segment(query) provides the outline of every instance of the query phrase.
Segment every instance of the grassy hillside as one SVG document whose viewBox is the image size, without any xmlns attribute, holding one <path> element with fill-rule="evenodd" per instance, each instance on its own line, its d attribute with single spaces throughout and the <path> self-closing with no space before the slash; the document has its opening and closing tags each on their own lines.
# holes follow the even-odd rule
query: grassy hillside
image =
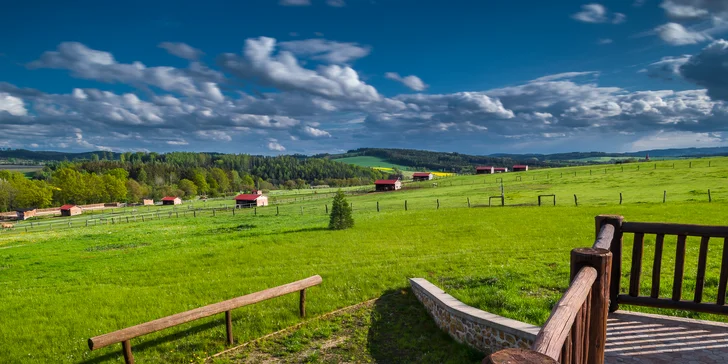
<svg viewBox="0 0 728 364">
<path fill-rule="evenodd" d="M 79 227 L 61 229 L 64 219 L 50 232 L 0 232 L 0 345 L 3 362 L 119 362 L 119 344 L 89 353 L 85 340 L 92 336 L 320 273 L 324 284 L 309 291 L 306 306 L 311 317 L 406 288 L 408 277 L 424 277 L 466 303 L 501 315 L 541 325 L 568 283 L 570 248 L 592 245 L 595 214 L 621 214 L 631 221 L 664 221 L 704 224 L 724 224 L 728 209 L 728 157 L 706 160 L 682 161 L 653 164 L 610 166 L 607 170 L 587 167 L 544 170 L 489 176 L 459 176 L 426 183 L 408 184 L 404 191 L 348 197 L 354 208 L 355 228 L 343 231 L 327 231 L 328 216 L 324 212 L 327 200 L 315 199 L 316 194 L 296 195 L 295 203 L 249 211 L 217 211 L 157 220 Z M 213 317 L 132 340 L 135 356 L 140 363 L 185 362 L 224 349 L 225 335 L 221 317 Z M 245 341 L 299 322 L 297 315 L 297 296 L 291 295 L 233 311 L 235 340 Z M 704 300 L 715 300 L 722 244 L 711 244 Z M 689 238 L 684 298 L 692 297 L 699 244 Z M 500 194 L 500 177 L 503 181 L 508 208 L 475 208 L 487 204 L 488 196 Z M 556 193 L 558 206 L 534 206 L 538 194 Z M 662 291 L 671 293 L 672 269 L 664 269 Z M 725 317 L 671 312 L 677 314 L 726 321 Z M 649 289 L 649 263 L 645 269 L 643 288 Z M 672 267 L 672 254 L 665 253 L 664 267 Z M 674 239 L 666 242 L 665 252 L 674 252 Z M 707 188 L 711 188 L 713 203 L 707 202 Z M 579 195 L 579 207 L 574 207 L 573 194 Z M 647 239 L 645 257 L 652 257 Z M 624 204 L 619 206 L 619 192 L 623 192 Z M 665 189 L 668 193 L 666 203 L 661 203 Z M 214 203 L 232 205 L 228 199 Z M 473 208 L 466 208 L 469 197 Z"/>
<path fill-rule="evenodd" d="M 390 169 L 394 168 L 398 168 L 402 170 L 407 170 L 412 168 L 406 166 L 390 163 L 383 159 L 378 157 L 370 156 L 359 156 L 355 157 L 349 157 L 333 159 L 334 161 L 366 167 L 375 168 L 386 168 Z"/>
</svg>

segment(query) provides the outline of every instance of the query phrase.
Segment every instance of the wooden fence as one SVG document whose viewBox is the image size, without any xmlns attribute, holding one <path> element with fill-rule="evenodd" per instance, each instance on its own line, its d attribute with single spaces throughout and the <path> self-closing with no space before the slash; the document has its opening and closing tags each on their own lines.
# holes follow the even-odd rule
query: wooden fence
<svg viewBox="0 0 728 364">
<path fill-rule="evenodd" d="M 300 292 L 299 311 L 301 317 L 305 316 L 305 307 L 306 289 L 313 286 L 318 285 L 322 282 L 322 278 L 317 275 L 305 279 L 213 304 L 169 316 L 91 338 L 88 341 L 89 349 L 93 351 L 113 344 L 122 343 L 122 347 L 125 363 L 130 364 L 134 363 L 130 340 L 134 338 L 178 325 L 224 312 L 225 316 L 227 339 L 227 344 L 233 344 L 233 339 L 231 313 L 233 309 L 245 306 L 298 291 Z"/>
</svg>

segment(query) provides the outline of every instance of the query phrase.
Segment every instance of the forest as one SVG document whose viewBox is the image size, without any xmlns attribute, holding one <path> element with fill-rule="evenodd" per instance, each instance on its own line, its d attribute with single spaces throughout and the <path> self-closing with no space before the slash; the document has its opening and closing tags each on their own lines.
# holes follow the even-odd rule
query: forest
<svg viewBox="0 0 728 364">
<path fill-rule="evenodd" d="M 23 173 L 0 170 L 0 212 L 23 208 L 39 208 L 62 205 L 67 203 L 80 204 L 111 202 L 137 203 L 146 198 L 158 199 L 165 196 L 178 196 L 184 199 L 193 199 L 199 196 L 214 197 L 230 195 L 255 189 L 300 189 L 315 185 L 328 185 L 334 187 L 354 186 L 370 184 L 376 179 L 388 177 L 382 172 L 367 168 L 340 163 L 323 158 L 315 158 L 298 155 L 269 157 L 240 154 L 228 154 L 177 152 L 163 154 L 136 152 L 121 153 L 89 153 L 81 159 L 45 162 L 43 169 L 38 171 L 29 179 Z"/>
</svg>

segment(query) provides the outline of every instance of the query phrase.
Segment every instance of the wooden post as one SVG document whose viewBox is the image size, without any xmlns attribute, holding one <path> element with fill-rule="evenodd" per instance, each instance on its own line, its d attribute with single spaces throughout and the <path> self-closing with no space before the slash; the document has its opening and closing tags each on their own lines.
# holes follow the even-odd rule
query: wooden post
<svg viewBox="0 0 728 364">
<path fill-rule="evenodd" d="M 709 202 L 712 202 L 711 193 L 709 188 L 708 190 L 708 194 Z"/>
<path fill-rule="evenodd" d="M 592 170 L 590 168 L 590 175 L 592 175 Z"/>
<path fill-rule="evenodd" d="M 142 222 L 146 222 L 145 221 L 144 215 L 140 216 L 142 217 Z"/>
<path fill-rule="evenodd" d="M 663 203 L 667 202 L 666 201 L 666 189 L 663 193 Z"/>
<path fill-rule="evenodd" d="M 254 209 L 254 216 L 257 216 L 257 206 L 255 206 Z"/>
<path fill-rule="evenodd" d="M 279 206 L 276 206 L 276 216 L 280 215 L 279 214 Z"/>
<path fill-rule="evenodd" d="M 214 213 L 212 214 L 214 218 L 216 215 L 216 211 L 213 207 L 212 212 Z"/>
<path fill-rule="evenodd" d="M 709 165 L 707 166 L 711 167 L 711 161 L 709 161 Z"/>
<path fill-rule="evenodd" d="M 325 209 L 327 215 L 328 213 L 328 206 L 329 205 L 325 204 Z"/>
<path fill-rule="evenodd" d="M 377 212 L 380 212 L 379 201 L 377 201 L 376 204 Z"/>
<path fill-rule="evenodd" d="M 471 205 L 469 197 L 467 199 L 467 203 L 469 209 L 471 206 Z"/>
<path fill-rule="evenodd" d="M 578 201 L 577 196 L 578 195 L 574 194 L 574 198 L 575 206 L 579 207 L 578 206 Z"/>
<path fill-rule="evenodd" d="M 482 363 L 485 364 L 513 364 L 517 363 L 526 364 L 558 364 L 558 362 L 546 355 L 533 350 L 513 348 L 509 348 L 494 353 L 485 358 Z"/>
<path fill-rule="evenodd" d="M 655 171 L 656 170 L 656 166 L 657 167 L 655 162 L 654 167 Z"/>
<path fill-rule="evenodd" d="M 586 363 L 595 364 L 603 364 L 606 338 L 607 320 L 609 309 L 610 283 L 613 254 L 608 249 L 590 248 L 578 248 L 571 251 L 571 278 L 572 280 L 583 267 L 588 266 L 595 268 L 597 271 L 597 278 L 592 287 L 590 296 L 591 300 L 591 315 L 586 318 L 588 327 L 585 334 L 588 335 L 588 348 L 582 348 L 587 357 Z"/>
<path fill-rule="evenodd" d="M 88 226 L 88 220 L 86 220 L 85 225 L 87 228 Z"/>
<path fill-rule="evenodd" d="M 196 210 L 193 210 L 193 217 L 197 218 L 196 217 Z"/>
<path fill-rule="evenodd" d="M 232 325 L 231 312 L 230 310 L 226 311 L 225 310 L 226 331 L 227 341 L 228 345 L 233 345 L 234 341 L 232 329 Z"/>
<path fill-rule="evenodd" d="M 406 212 L 408 209 L 407 200 L 404 201 L 404 207 Z"/>
<path fill-rule="evenodd" d="M 131 345 L 129 340 L 124 340 L 126 341 L 122 341 L 122 348 L 124 360 L 126 364 L 134 364 L 134 359 L 133 354 L 131 349 Z"/>
<path fill-rule="evenodd" d="M 436 199 L 437 204 L 437 208 L 438 210 L 440 206 L 439 199 Z"/>
<path fill-rule="evenodd" d="M 623 197 L 621 191 L 620 194 L 620 199 L 619 204 L 621 205 L 623 201 Z"/>
<path fill-rule="evenodd" d="M 637 165 L 637 169 L 639 172 L 640 168 L 640 165 Z"/>
<path fill-rule="evenodd" d="M 237 209 L 233 208 L 232 211 L 232 215 L 235 216 L 235 210 Z"/>
<path fill-rule="evenodd" d="M 692 168 L 692 162 L 689 162 L 689 168 Z"/>
<path fill-rule="evenodd" d="M 126 220 L 126 222 L 129 223 L 129 218 L 127 215 Z"/>
<path fill-rule="evenodd" d="M 300 207 L 301 215 L 303 215 L 303 207 L 302 206 Z"/>
<path fill-rule="evenodd" d="M 539 194 L 538 199 L 538 206 L 541 206 L 541 197 Z"/>
<path fill-rule="evenodd" d="M 306 290 L 305 288 L 301 290 L 300 291 L 300 302 L 299 307 L 300 315 L 301 317 L 305 317 L 305 306 L 306 294 Z"/>
<path fill-rule="evenodd" d="M 610 277 L 612 277 L 609 290 L 609 312 L 615 312 L 619 307 L 617 299 L 620 292 L 621 284 L 622 256 L 623 235 L 621 228 L 622 224 L 624 221 L 624 217 L 617 215 L 600 215 L 595 217 L 595 236 L 598 236 L 602 226 L 606 224 L 610 224 L 614 226 L 614 233 L 609 249 L 613 255 L 612 260 Z"/>
</svg>

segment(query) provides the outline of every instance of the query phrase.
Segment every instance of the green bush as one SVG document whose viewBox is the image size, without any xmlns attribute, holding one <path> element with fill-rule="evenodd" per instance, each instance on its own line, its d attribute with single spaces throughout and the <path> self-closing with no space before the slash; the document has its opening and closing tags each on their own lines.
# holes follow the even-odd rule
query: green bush
<svg viewBox="0 0 728 364">
<path fill-rule="evenodd" d="M 353 227 L 354 223 L 352 215 L 352 210 L 345 197 L 344 193 L 340 189 L 334 197 L 331 211 L 329 228 L 333 230 L 341 230 Z"/>
</svg>

